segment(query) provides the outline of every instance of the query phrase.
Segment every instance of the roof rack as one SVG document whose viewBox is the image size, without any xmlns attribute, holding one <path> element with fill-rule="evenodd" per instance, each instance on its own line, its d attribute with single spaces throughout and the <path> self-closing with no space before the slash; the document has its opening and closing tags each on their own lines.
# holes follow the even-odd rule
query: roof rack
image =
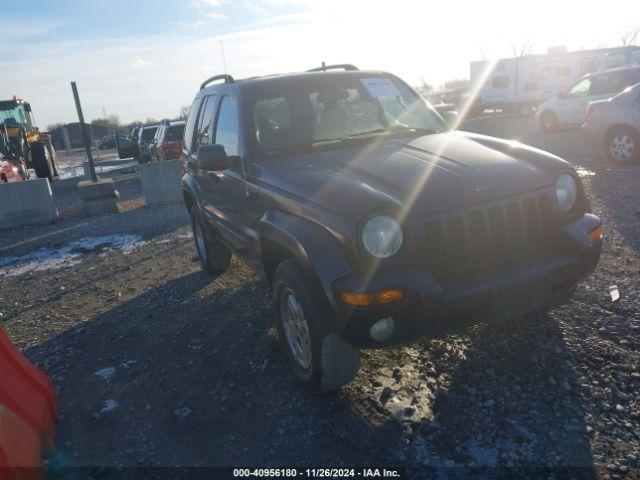
<svg viewBox="0 0 640 480">
<path fill-rule="evenodd" d="M 326 65 L 325 62 L 322 62 L 322 66 L 314 69 L 307 70 L 307 72 L 318 72 L 330 70 L 336 70 L 355 71 L 360 70 L 355 66 L 351 64 L 344 64 Z"/>
<path fill-rule="evenodd" d="M 235 83 L 235 81 L 231 75 L 225 74 L 220 74 L 222 75 L 217 75 L 209 78 L 202 83 L 200 89 L 200 90 L 204 89 L 207 85 L 214 81 L 223 79 L 225 84 L 231 83 Z"/>
</svg>

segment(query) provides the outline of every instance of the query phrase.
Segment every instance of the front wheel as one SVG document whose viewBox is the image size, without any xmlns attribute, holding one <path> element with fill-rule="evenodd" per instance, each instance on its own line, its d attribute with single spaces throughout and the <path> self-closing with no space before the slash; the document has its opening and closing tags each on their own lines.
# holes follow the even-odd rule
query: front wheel
<svg viewBox="0 0 640 480">
<path fill-rule="evenodd" d="M 203 269 L 210 274 L 218 274 L 222 273 L 228 269 L 230 264 L 232 255 L 229 249 L 218 240 L 206 226 L 205 226 L 197 205 L 194 204 L 191 209 L 191 213 L 193 236 L 199 260 Z"/>
<path fill-rule="evenodd" d="M 54 170 L 51 161 L 48 149 L 42 143 L 35 143 L 31 145 L 31 158 L 34 169 L 38 178 L 48 178 L 50 183 L 53 183 Z"/>
<path fill-rule="evenodd" d="M 310 282 L 304 272 L 295 260 L 287 260 L 280 264 L 274 273 L 273 294 L 278 316 L 276 325 L 280 342 L 289 359 L 296 377 L 307 387 L 315 392 L 326 392 L 337 389 L 346 384 L 355 376 L 359 368 L 360 353 L 358 349 L 344 342 L 337 334 L 330 331 L 326 318 L 331 312 L 318 290 L 310 287 Z"/>
<path fill-rule="evenodd" d="M 637 161 L 640 157 L 640 134 L 629 127 L 622 127 L 614 129 L 607 137 L 606 142 L 607 155 L 608 159 L 611 163 L 622 164 L 627 164 Z"/>
<path fill-rule="evenodd" d="M 546 110 L 540 114 L 540 126 L 543 131 L 553 131 L 558 129 L 559 123 L 558 118 L 555 112 L 551 110 Z"/>
</svg>

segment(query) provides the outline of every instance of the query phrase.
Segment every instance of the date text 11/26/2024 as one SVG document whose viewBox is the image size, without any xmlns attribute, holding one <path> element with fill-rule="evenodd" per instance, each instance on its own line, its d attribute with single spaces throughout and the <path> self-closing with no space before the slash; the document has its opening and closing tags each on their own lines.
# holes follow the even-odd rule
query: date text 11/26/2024
<svg viewBox="0 0 640 480">
<path fill-rule="evenodd" d="M 333 468 L 308 468 L 304 469 L 286 468 L 270 468 L 268 469 L 233 469 L 233 476 L 237 478 L 262 477 L 283 478 L 293 478 L 297 477 L 306 478 L 334 478 L 338 477 L 351 478 L 394 478 L 399 479 L 403 476 L 398 470 L 382 468 L 364 468 L 360 469 L 346 468 L 337 469 Z"/>
</svg>

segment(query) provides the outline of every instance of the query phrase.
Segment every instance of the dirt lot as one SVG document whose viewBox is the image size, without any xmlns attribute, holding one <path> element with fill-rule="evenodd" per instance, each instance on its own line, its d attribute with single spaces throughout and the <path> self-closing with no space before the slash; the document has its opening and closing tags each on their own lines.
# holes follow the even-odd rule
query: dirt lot
<svg viewBox="0 0 640 480">
<path fill-rule="evenodd" d="M 577 131 L 543 134 L 531 128 L 531 119 L 486 117 L 467 122 L 462 128 L 517 139 L 559 154 L 580 167 L 593 209 L 605 222 L 605 249 L 599 268 L 566 306 L 541 319 L 476 326 L 448 336 L 393 350 L 364 352 L 361 372 L 351 384 L 331 396 L 310 395 L 295 382 L 276 346 L 274 333 L 268 324 L 274 318 L 265 284 L 236 258 L 228 272 L 214 279 L 201 272 L 194 255 L 187 213 L 183 206 L 144 208 L 137 176 L 112 173 L 122 196 L 124 213 L 90 218 L 80 216 L 74 179 L 57 182 L 53 188 L 62 219 L 55 224 L 0 234 L 0 321 L 23 352 L 51 376 L 59 395 L 61 410 L 56 449 L 49 462 L 52 467 L 88 466 L 95 477 L 108 478 L 106 467 L 159 466 L 403 466 L 411 478 L 525 477 L 536 478 L 639 478 L 640 438 L 640 203 L 640 167 L 610 168 L 599 150 L 584 146 Z M 621 298 L 613 303 L 608 289 L 617 284 Z"/>
</svg>

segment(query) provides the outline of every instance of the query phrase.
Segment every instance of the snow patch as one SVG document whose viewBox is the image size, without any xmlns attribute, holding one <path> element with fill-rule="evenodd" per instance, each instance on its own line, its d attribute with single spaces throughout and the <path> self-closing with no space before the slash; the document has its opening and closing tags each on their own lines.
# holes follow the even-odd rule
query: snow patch
<svg viewBox="0 0 640 480">
<path fill-rule="evenodd" d="M 73 266 L 82 262 L 82 255 L 88 253 L 99 251 L 108 252 L 119 250 L 128 255 L 136 248 L 147 243 L 137 235 L 116 235 L 93 237 L 86 237 L 73 241 L 62 247 L 56 249 L 48 248 L 43 248 L 21 256 L 11 256 L 0 259 L 0 276 L 16 276 L 35 271 L 53 270 Z"/>
<path fill-rule="evenodd" d="M 576 170 L 579 177 L 585 177 L 592 176 L 596 175 L 596 173 L 590 170 L 580 167 L 576 168 Z"/>
<path fill-rule="evenodd" d="M 109 412 L 115 410 L 119 406 L 117 402 L 113 399 L 109 399 L 105 401 L 104 400 L 102 408 L 99 413 L 104 413 Z"/>
<path fill-rule="evenodd" d="M 184 418 L 190 415 L 192 410 L 185 406 L 178 409 L 174 410 L 174 414 L 180 418 Z"/>
<path fill-rule="evenodd" d="M 104 379 L 107 379 L 114 375 L 116 370 L 115 367 L 108 367 L 106 368 L 105 368 L 95 372 L 94 375 Z"/>
</svg>

